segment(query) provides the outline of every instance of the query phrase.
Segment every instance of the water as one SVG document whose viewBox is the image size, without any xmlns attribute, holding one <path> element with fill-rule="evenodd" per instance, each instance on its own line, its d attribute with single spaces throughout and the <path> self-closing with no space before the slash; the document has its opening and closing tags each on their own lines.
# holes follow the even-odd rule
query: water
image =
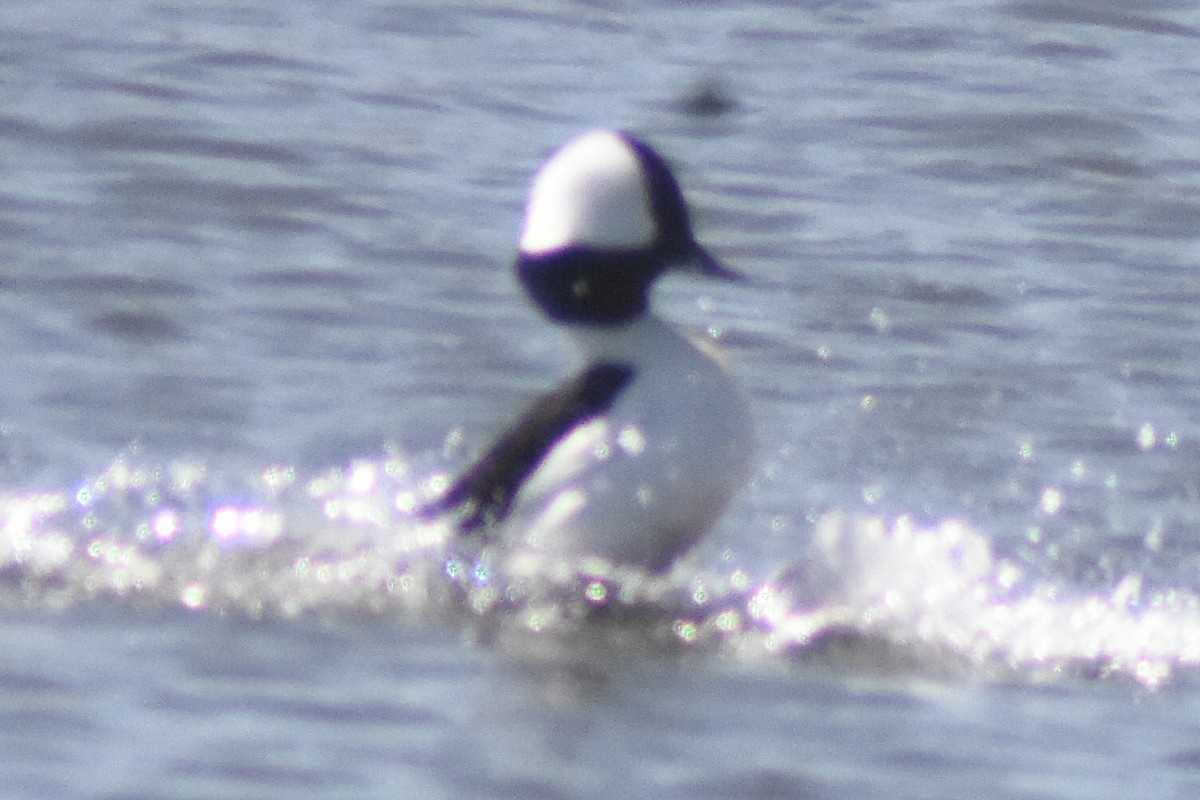
<svg viewBox="0 0 1200 800">
<path fill-rule="evenodd" d="M 9 3 L 0 15 L 0 374 L 0 793 L 9 798 L 432 797 L 659 797 L 1193 797 L 1200 786 L 1197 669 L 1200 659 L 1200 477 L 1197 352 L 1198 7 L 1104 2 L 535 5 L 505 0 L 488 4 L 429 4 Z M 706 245 L 754 280 L 736 287 L 668 279 L 655 298 L 664 313 L 723 348 L 755 404 L 761 445 L 756 476 L 715 533 L 666 578 L 584 572 L 533 585 L 496 572 L 411 518 L 411 504 L 477 452 L 522 403 L 572 367 L 571 349 L 524 301 L 508 271 L 526 185 L 538 162 L 568 135 L 595 124 L 622 124 L 646 136 L 676 164 Z"/>
</svg>

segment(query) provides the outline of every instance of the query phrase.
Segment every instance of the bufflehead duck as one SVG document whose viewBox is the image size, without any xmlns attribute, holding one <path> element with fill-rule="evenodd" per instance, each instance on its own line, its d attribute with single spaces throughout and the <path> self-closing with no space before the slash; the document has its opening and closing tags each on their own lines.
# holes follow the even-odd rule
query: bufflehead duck
<svg viewBox="0 0 1200 800">
<path fill-rule="evenodd" d="M 664 570 L 708 531 L 749 474 L 753 439 L 748 404 L 719 362 L 653 313 L 648 306 L 648 290 L 662 273 L 675 269 L 728 279 L 738 278 L 696 242 L 680 187 L 663 158 L 647 144 L 621 131 L 597 130 L 577 136 L 552 155 L 536 174 L 529 194 L 515 267 L 521 284 L 543 312 L 575 336 L 588 365 L 540 399 L 425 511 L 427 515 L 450 512 L 461 533 L 495 530 L 504 547 L 528 555 L 571 561 L 591 557 L 656 572 Z"/>
</svg>

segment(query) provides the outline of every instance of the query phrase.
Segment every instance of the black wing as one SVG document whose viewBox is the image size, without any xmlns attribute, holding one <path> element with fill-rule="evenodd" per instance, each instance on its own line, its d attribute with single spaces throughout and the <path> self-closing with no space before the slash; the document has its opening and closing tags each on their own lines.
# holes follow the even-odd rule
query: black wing
<svg viewBox="0 0 1200 800">
<path fill-rule="evenodd" d="M 467 533 L 504 518 L 521 484 L 558 440 L 576 425 L 606 411 L 634 375 L 634 369 L 626 364 L 602 362 L 587 367 L 535 401 L 531 406 L 450 488 L 442 497 L 422 509 L 420 513 L 426 519 L 448 511 L 455 511 L 460 532 Z"/>
</svg>

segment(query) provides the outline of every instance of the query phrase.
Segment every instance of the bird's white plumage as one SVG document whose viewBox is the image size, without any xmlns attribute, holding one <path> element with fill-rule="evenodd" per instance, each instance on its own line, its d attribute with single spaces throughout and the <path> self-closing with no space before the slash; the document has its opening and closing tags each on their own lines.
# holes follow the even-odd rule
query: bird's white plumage
<svg viewBox="0 0 1200 800">
<path fill-rule="evenodd" d="M 609 411 L 577 427 L 552 450 L 518 493 L 510 527 L 530 553 L 562 560 L 582 555 L 653 569 L 663 568 L 707 531 L 750 474 L 753 437 L 747 401 L 722 367 L 662 320 L 650 314 L 622 327 L 574 330 L 585 352 L 594 359 L 629 362 L 637 375 Z"/>
<path fill-rule="evenodd" d="M 519 245 L 522 252 L 533 255 L 551 252 L 573 245 L 602 249 L 632 249 L 651 245 L 656 232 L 642 167 L 626 140 L 613 131 L 601 130 L 582 134 L 565 144 L 537 173 L 530 191 Z"/>
</svg>

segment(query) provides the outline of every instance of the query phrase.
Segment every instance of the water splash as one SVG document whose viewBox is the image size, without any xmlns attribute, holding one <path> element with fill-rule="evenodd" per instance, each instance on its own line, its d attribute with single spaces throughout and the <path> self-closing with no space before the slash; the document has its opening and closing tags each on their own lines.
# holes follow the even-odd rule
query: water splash
<svg viewBox="0 0 1200 800">
<path fill-rule="evenodd" d="M 8 602 L 39 606 L 61 606 L 108 597 L 256 615 L 277 614 L 288 616 L 322 610 L 384 607 L 406 594 L 416 581 L 421 552 L 439 548 L 443 533 L 429 526 L 395 526 L 406 500 L 408 469 L 400 458 L 358 463 L 301 482 L 293 468 L 272 466 L 236 490 L 223 489 L 202 464 L 180 462 L 164 467 L 139 466 L 125 455 L 75 491 L 0 496 L 0 585 Z"/>
<path fill-rule="evenodd" d="M 75 490 L 0 494 L 0 604 L 53 609 L 85 602 L 125 602 L 206 612 L 289 618 L 307 614 L 388 614 L 420 618 L 448 613 L 538 637 L 606 622 L 638 628 L 670 646 L 729 651 L 746 658 L 832 657 L 883 670 L 959 670 L 982 675 L 1041 679 L 1063 675 L 1125 677 L 1152 689 L 1200 663 L 1200 596 L 1188 589 L 1151 589 L 1139 574 L 1129 574 L 1103 594 L 1050 577 L 1031 577 L 1027 565 L 994 554 L 989 537 L 962 520 L 944 520 L 922 527 L 906 516 L 894 520 L 829 513 L 819 519 L 795 563 L 782 564 L 764 581 L 737 564 L 713 570 L 684 566 L 660 577 L 591 560 L 518 570 L 491 546 L 452 542 L 447 526 L 420 522 L 412 514 L 442 476 L 417 477 L 405 457 L 395 454 L 304 478 L 291 467 L 270 467 L 233 488 L 201 464 L 142 465 L 125 455 Z"/>
<path fill-rule="evenodd" d="M 943 653 L 974 669 L 1039 677 L 1065 673 L 1104 676 L 1124 676 L 1152 688 L 1161 686 L 1177 669 L 1200 666 L 1200 596 L 1176 589 L 1144 593 L 1141 576 L 1129 574 L 1108 594 L 1089 593 L 1060 583 L 1027 579 L 1019 563 L 996 557 L 986 536 L 960 520 L 947 520 L 923 529 L 904 516 L 889 523 L 879 518 L 857 518 L 835 513 L 820 519 L 807 559 L 758 588 L 748 605 L 752 615 L 769 633 L 768 647 L 778 650 L 799 650 L 834 631 L 849 631 L 929 653 Z"/>
</svg>

